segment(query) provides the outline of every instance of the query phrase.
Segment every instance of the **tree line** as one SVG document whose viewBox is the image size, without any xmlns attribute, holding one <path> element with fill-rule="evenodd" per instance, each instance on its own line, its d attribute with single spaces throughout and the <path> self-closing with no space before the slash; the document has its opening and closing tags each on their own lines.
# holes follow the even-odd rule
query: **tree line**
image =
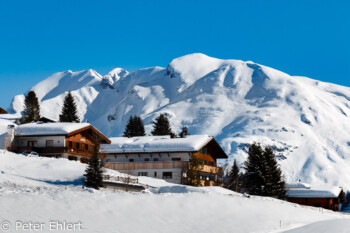
<svg viewBox="0 0 350 233">
<path fill-rule="evenodd" d="M 36 122 L 41 118 L 40 113 L 40 106 L 39 101 L 34 91 L 29 91 L 25 98 L 24 105 L 24 110 L 21 118 L 19 122 L 21 124 Z M 65 96 L 61 112 L 59 116 L 59 122 L 80 122 L 77 112 L 77 105 L 71 92 L 68 92 Z M 152 136 L 170 135 L 174 138 L 175 134 L 171 128 L 170 123 L 168 117 L 164 114 L 160 114 L 153 122 L 153 129 L 151 132 Z M 124 131 L 123 136 L 125 137 L 146 136 L 144 125 L 141 118 L 135 115 L 136 116 L 130 116 Z M 179 136 L 183 137 L 189 134 L 186 126 L 183 126 Z"/>
<path fill-rule="evenodd" d="M 253 143 L 250 147 L 248 153 L 248 157 L 242 166 L 246 173 L 241 173 L 236 161 L 235 159 L 231 169 L 227 175 L 228 180 L 226 184 L 227 188 L 237 192 L 245 192 L 252 195 L 267 196 L 283 199 L 286 197 L 285 182 L 282 175 L 282 172 L 276 160 L 273 150 L 267 146 L 263 148 L 259 143 Z"/>
<path fill-rule="evenodd" d="M 19 121 L 20 124 L 30 123 L 33 122 L 37 122 L 41 118 L 40 113 L 40 105 L 37 97 L 34 91 L 29 91 L 25 98 L 24 105 L 24 110 L 22 116 Z M 77 115 L 77 106 L 73 96 L 72 96 L 71 92 L 68 92 L 65 97 L 64 100 L 62 108 L 61 113 L 59 116 L 59 121 L 62 122 L 80 122 L 79 118 Z"/>
</svg>

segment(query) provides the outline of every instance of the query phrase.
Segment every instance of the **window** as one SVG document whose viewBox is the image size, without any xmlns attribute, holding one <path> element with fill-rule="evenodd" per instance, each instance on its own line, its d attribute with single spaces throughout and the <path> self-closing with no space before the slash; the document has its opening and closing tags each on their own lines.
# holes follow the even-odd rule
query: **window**
<svg viewBox="0 0 350 233">
<path fill-rule="evenodd" d="M 154 177 L 157 177 L 157 172 L 154 172 Z"/>
<path fill-rule="evenodd" d="M 36 147 L 37 145 L 37 141 L 28 141 L 28 147 Z"/>
<path fill-rule="evenodd" d="M 80 143 L 76 143 L 76 148 L 79 149 L 80 147 Z"/>
<path fill-rule="evenodd" d="M 82 163 L 88 164 L 89 163 L 89 159 L 87 158 L 81 158 L 80 161 Z"/>
<path fill-rule="evenodd" d="M 145 158 L 144 161 L 149 161 L 150 159 L 149 158 Z"/>
<path fill-rule="evenodd" d="M 53 147 L 54 141 L 52 140 L 46 140 L 46 147 Z"/>
<path fill-rule="evenodd" d="M 148 172 L 138 172 L 138 176 L 148 176 Z"/>
<path fill-rule="evenodd" d="M 129 159 L 129 162 L 134 162 L 134 159 Z"/>
<path fill-rule="evenodd" d="M 172 158 L 172 161 L 181 161 L 181 158 Z"/>
<path fill-rule="evenodd" d="M 172 179 L 172 172 L 163 172 L 163 179 Z"/>
<path fill-rule="evenodd" d="M 202 151 L 203 154 L 207 154 L 207 148 L 203 148 Z"/>
<path fill-rule="evenodd" d="M 77 161 L 77 157 L 75 156 L 68 156 L 69 161 L 70 160 Z"/>
<path fill-rule="evenodd" d="M 69 147 L 71 147 L 72 149 L 73 145 L 72 141 L 69 141 Z"/>
<path fill-rule="evenodd" d="M 84 144 L 85 148 L 85 150 L 86 150 L 90 149 L 88 148 L 88 144 Z"/>
<path fill-rule="evenodd" d="M 154 158 L 154 161 L 159 161 L 159 159 L 158 158 Z"/>
</svg>

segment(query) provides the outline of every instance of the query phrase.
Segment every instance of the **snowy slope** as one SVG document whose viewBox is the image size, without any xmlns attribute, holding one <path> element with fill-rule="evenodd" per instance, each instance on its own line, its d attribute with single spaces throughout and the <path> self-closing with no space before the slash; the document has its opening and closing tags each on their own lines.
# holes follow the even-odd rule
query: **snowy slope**
<svg viewBox="0 0 350 233">
<path fill-rule="evenodd" d="M 70 84 L 66 86 L 55 79 L 64 80 L 67 72 L 55 74 L 31 89 L 35 90 L 39 87 L 43 115 L 57 120 L 65 91 L 71 90 L 77 101 L 79 108 L 79 115 L 82 120 L 87 120 L 108 136 L 121 136 L 128 118 L 132 115 L 140 115 L 145 123 L 147 132 L 151 131 L 151 121 L 161 113 L 165 113 L 170 119 L 173 129 L 178 132 L 183 125 L 187 125 L 191 134 L 206 134 L 215 136 L 230 157 L 229 164 L 235 157 L 241 164 L 246 158 L 247 145 L 254 141 L 273 146 L 275 150 L 287 180 L 291 182 L 299 180 L 315 185 L 339 185 L 350 191 L 350 88 L 322 82 L 304 77 L 296 77 L 256 63 L 237 60 L 223 60 L 209 57 L 203 54 L 192 54 L 172 60 L 166 68 L 158 67 L 148 68 L 129 73 L 119 68 L 102 78 L 94 71 L 70 72 Z M 11 105 L 13 110 L 17 112 L 21 110 L 18 106 L 23 106 L 23 96 L 16 96 Z M 80 81 L 83 75 L 85 81 Z"/>
<path fill-rule="evenodd" d="M 340 219 L 349 222 L 349 216 L 329 211 L 320 212 L 318 208 L 302 207 L 298 205 L 270 198 L 256 197 L 246 198 L 239 194 L 217 187 L 190 187 L 171 184 L 164 181 L 151 178 L 141 177 L 140 181 L 158 187 L 159 192 L 151 192 L 142 194 L 120 193 L 109 190 L 94 190 L 87 188 L 81 189 L 82 175 L 85 169 L 85 164 L 64 159 L 27 157 L 0 150 L 0 208 L 6 214 L 0 217 L 0 222 L 7 221 L 12 224 L 10 232 L 28 232 L 20 228 L 15 231 L 16 221 L 45 223 L 42 232 L 49 232 L 49 221 L 82 222 L 82 232 L 126 232 L 130 233 L 143 232 L 165 233 L 186 232 L 238 232 L 242 233 L 255 232 L 277 232 L 290 229 L 319 221 Z M 120 174 L 114 171 L 109 172 L 116 174 Z"/>
</svg>

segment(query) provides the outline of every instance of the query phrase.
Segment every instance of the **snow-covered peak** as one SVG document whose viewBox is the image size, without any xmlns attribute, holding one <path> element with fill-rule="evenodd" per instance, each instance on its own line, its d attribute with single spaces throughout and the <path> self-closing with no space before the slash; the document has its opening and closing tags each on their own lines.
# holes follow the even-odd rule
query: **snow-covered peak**
<svg viewBox="0 0 350 233">
<path fill-rule="evenodd" d="M 100 83 L 102 79 L 101 75 L 91 69 L 83 71 L 73 72 L 69 70 L 67 71 L 55 73 L 44 80 L 40 82 L 30 89 L 34 91 L 40 102 L 47 100 L 55 98 L 70 91 L 74 92 L 79 90 L 85 87 L 91 87 Z M 24 95 L 19 95 L 14 97 L 14 98 L 9 109 L 13 112 L 19 112 L 23 111 Z"/>
<path fill-rule="evenodd" d="M 94 85 L 100 82 L 102 78 L 97 72 L 89 68 L 88 70 L 76 72 L 68 71 L 56 73 L 50 76 L 33 87 L 31 90 L 35 91 L 36 94 L 39 100 L 43 100 L 52 98 L 63 93 L 63 92 L 74 91 L 79 89 L 85 86 L 89 86 Z"/>
<path fill-rule="evenodd" d="M 196 53 L 183 56 L 175 59 L 170 62 L 167 68 L 167 74 L 172 78 L 180 78 L 185 84 L 184 88 L 188 87 L 204 76 L 220 68 L 221 66 L 229 64 L 233 65 L 237 65 L 243 61 L 236 60 L 223 60 L 207 56 L 207 55 L 199 53 Z"/>
<path fill-rule="evenodd" d="M 108 87 L 113 88 L 114 84 L 120 80 L 121 79 L 125 77 L 129 74 L 129 72 L 121 68 L 115 68 L 106 75 L 103 78 L 102 83 L 101 83 L 104 88 L 108 86 Z"/>
</svg>

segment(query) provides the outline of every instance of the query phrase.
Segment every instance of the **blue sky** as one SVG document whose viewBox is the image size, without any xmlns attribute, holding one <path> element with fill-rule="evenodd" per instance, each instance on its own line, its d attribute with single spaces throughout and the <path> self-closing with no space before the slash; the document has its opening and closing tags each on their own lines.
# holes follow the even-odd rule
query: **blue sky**
<svg viewBox="0 0 350 233">
<path fill-rule="evenodd" d="M 214 57 L 249 60 L 272 67 L 293 75 L 300 75 L 324 81 L 350 86 L 349 72 L 350 52 L 350 1 L 261 0 L 223 1 L 181 1 L 126 1 L 54 0 L 30 1 L 0 0 L 0 106 L 8 107 L 13 96 L 27 91 L 30 87 L 55 72 L 67 70 L 79 71 L 91 68 L 103 75 L 115 67 L 122 67 L 130 71 L 151 66 L 166 66 L 172 59 L 189 53 L 200 52 Z"/>
</svg>

